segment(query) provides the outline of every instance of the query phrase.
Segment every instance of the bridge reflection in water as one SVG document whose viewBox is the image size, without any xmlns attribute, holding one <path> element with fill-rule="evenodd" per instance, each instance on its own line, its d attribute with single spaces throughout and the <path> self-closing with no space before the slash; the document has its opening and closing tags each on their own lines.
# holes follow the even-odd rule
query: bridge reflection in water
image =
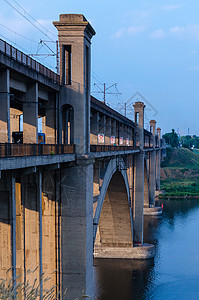
<svg viewBox="0 0 199 300">
<path fill-rule="evenodd" d="M 114 299 L 135 300 L 141 299 L 146 300 L 151 299 L 155 300 L 164 299 L 199 299 L 199 288 L 198 284 L 199 280 L 198 257 L 199 237 L 198 231 L 199 225 L 199 200 L 182 200 L 176 201 L 164 201 L 164 209 L 162 217 L 156 217 L 150 218 L 145 215 L 144 226 L 144 241 L 156 244 L 156 254 L 154 260 L 144 261 L 114 260 L 95 260 L 95 296 L 100 300 Z"/>
</svg>

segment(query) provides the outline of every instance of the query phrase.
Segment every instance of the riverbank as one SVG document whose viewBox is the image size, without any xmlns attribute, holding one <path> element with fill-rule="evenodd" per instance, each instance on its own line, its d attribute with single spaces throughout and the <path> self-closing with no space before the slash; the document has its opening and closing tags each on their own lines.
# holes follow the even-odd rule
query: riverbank
<svg viewBox="0 0 199 300">
<path fill-rule="evenodd" d="M 199 198 L 199 155 L 195 153 L 188 149 L 182 148 L 174 149 L 170 148 L 166 150 L 168 154 L 166 160 L 162 163 L 161 168 L 161 189 L 165 191 L 159 195 L 159 198 L 168 198 L 172 199 L 172 198 L 176 199 L 181 198 L 188 199 Z"/>
</svg>

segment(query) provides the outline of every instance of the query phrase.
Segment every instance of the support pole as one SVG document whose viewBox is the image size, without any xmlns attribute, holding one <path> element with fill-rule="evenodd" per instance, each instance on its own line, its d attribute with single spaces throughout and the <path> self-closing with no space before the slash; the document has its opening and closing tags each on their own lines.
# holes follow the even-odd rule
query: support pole
<svg viewBox="0 0 199 300">
<path fill-rule="evenodd" d="M 38 179 L 37 190 L 37 198 L 39 210 L 39 265 L 40 283 L 40 299 L 44 298 L 43 297 L 43 274 L 42 257 L 42 172 L 39 168 L 38 172 L 38 176 L 37 181 Z"/>
<path fill-rule="evenodd" d="M 11 174 L 11 219 L 12 243 L 11 248 L 12 246 L 12 267 L 13 285 L 14 290 L 16 287 L 16 208 L 15 191 L 15 178 L 13 172 Z M 16 297 L 16 290 L 14 293 L 14 297 Z"/>
</svg>

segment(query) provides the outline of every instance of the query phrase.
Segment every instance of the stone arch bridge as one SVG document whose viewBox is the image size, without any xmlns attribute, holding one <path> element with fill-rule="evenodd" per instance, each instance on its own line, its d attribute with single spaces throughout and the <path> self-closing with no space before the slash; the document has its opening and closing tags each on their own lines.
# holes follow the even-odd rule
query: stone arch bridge
<svg viewBox="0 0 199 300">
<path fill-rule="evenodd" d="M 151 247 L 143 247 L 143 214 L 160 214 L 160 208 L 155 207 L 155 190 L 160 190 L 160 162 L 164 154 L 164 146 L 161 137 L 161 129 L 156 127 L 155 119 L 150 121 L 150 131 L 144 130 L 144 103 L 138 102 L 134 103 L 135 121 L 126 118 L 90 95 L 90 79 L 91 39 L 95 32 L 83 15 L 60 15 L 60 20 L 54 23 L 58 31 L 60 52 L 60 75 L 55 73 L 4 41 L 0 40 L 0 206 L 0 276 L 5 279 L 8 268 L 12 268 L 13 284 L 29 280 L 32 284 L 35 278 L 41 279 L 41 299 L 44 288 L 55 286 L 60 295 L 68 288 L 66 299 L 73 299 L 80 296 L 82 291 L 92 296 L 93 292 L 93 252 L 96 257 L 104 257 L 105 253 L 109 257 L 148 258 L 151 254 Z M 48 282 L 42 280 L 42 273 L 51 278 Z M 27 272 L 36 269 L 34 273 Z"/>
</svg>

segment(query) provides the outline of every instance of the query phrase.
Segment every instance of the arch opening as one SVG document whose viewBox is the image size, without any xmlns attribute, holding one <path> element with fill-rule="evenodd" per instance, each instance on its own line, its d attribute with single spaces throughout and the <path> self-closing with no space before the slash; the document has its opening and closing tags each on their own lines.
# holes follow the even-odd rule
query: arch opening
<svg viewBox="0 0 199 300">
<path fill-rule="evenodd" d="M 104 200 L 100 216 L 95 243 L 96 246 L 113 247 L 129 247 L 133 246 L 132 237 L 132 230 L 131 223 L 130 210 L 128 198 L 128 194 L 126 188 L 124 179 L 122 175 L 118 170 L 113 175 L 110 181 Z"/>
<path fill-rule="evenodd" d="M 74 108 L 70 105 L 67 104 L 62 107 L 62 144 L 73 144 L 74 142 Z"/>
</svg>

